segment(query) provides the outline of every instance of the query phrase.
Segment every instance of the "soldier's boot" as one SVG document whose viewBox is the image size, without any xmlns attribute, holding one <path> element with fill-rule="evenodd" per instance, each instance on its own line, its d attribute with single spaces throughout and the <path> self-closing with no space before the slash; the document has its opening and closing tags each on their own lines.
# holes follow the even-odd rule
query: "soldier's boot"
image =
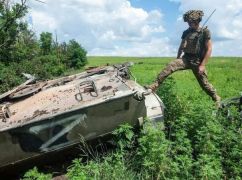
<svg viewBox="0 0 242 180">
<path fill-rule="evenodd" d="M 217 95 L 215 95 L 213 99 L 215 103 L 215 105 L 217 109 L 221 108 L 221 97 Z"/>
<path fill-rule="evenodd" d="M 156 92 L 159 86 L 159 85 L 158 81 L 155 81 L 155 82 L 149 85 L 146 85 L 145 88 L 147 89 L 151 89 L 152 92 Z"/>
</svg>

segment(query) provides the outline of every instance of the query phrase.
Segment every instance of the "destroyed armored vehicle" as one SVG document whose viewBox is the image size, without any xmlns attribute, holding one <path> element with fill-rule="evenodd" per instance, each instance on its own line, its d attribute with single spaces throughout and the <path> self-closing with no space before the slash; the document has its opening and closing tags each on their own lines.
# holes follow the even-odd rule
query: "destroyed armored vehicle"
<svg viewBox="0 0 242 180">
<path fill-rule="evenodd" d="M 129 70 L 128 63 L 119 65 L 107 66 L 90 69 L 81 73 L 57 79 L 45 81 L 37 81 L 30 76 L 30 79 L 21 85 L 1 95 L 0 96 L 0 168 L 20 163 L 26 160 L 33 159 L 53 152 L 65 150 L 80 142 L 80 137 L 87 141 L 102 137 L 110 133 L 121 124 L 128 123 L 133 126 L 138 126 L 142 124 L 144 118 L 147 118 L 154 122 L 162 120 L 163 116 L 163 104 L 157 95 L 146 90 L 136 82 Z"/>
<path fill-rule="evenodd" d="M 242 91 L 240 96 L 239 96 L 226 99 L 221 102 L 220 113 L 221 113 L 227 117 L 229 119 L 233 119 L 234 117 L 233 113 L 231 113 L 231 108 L 235 108 L 240 116 L 240 117 L 242 121 Z"/>
</svg>

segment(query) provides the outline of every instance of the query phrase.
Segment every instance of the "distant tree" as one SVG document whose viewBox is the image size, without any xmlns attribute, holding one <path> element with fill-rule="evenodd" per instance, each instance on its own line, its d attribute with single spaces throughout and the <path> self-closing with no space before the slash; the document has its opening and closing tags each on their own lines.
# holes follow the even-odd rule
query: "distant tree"
<svg viewBox="0 0 242 180">
<path fill-rule="evenodd" d="M 79 68 L 83 66 L 87 63 L 87 59 L 86 55 L 87 53 L 85 49 L 76 41 L 74 40 L 70 40 L 67 46 L 67 65 L 72 68 Z"/>
<path fill-rule="evenodd" d="M 25 29 L 25 23 L 21 21 L 21 18 L 25 16 L 27 12 L 26 0 L 21 0 L 21 3 L 15 3 L 11 4 L 9 0 L 1 0 L 0 3 L 0 61 L 5 62 L 13 61 L 14 60 L 13 56 L 13 52 L 15 49 L 15 44 L 19 35 L 19 34 L 24 27 Z"/>
<path fill-rule="evenodd" d="M 19 34 L 19 36 L 15 44 L 15 51 L 13 52 L 13 56 L 16 61 L 19 62 L 23 60 L 30 60 L 39 54 L 40 50 L 37 38 L 35 34 L 32 30 L 29 30 L 27 25 L 26 23 L 25 28 L 23 28 Z"/>
<path fill-rule="evenodd" d="M 60 52 L 64 54 L 68 53 L 67 52 L 67 43 L 66 42 L 62 42 L 59 46 Z"/>
<path fill-rule="evenodd" d="M 46 32 L 42 32 L 40 35 L 40 45 L 41 51 L 43 55 L 47 55 L 51 53 L 52 48 L 52 44 L 53 40 L 52 37 L 52 33 Z"/>
</svg>

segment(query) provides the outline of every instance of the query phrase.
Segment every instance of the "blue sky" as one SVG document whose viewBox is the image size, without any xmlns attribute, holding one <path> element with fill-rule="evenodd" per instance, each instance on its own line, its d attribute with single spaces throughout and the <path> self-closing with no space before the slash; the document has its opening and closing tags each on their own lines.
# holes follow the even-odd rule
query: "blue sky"
<svg viewBox="0 0 242 180">
<path fill-rule="evenodd" d="M 183 13 L 191 9 L 199 9 L 203 10 L 205 14 L 204 19 L 216 8 L 216 12 L 207 25 L 212 33 L 213 47 L 213 56 L 242 56 L 242 25 L 241 21 L 242 17 L 242 0 L 185 0 L 67 0 L 59 0 L 57 1 L 45 0 L 46 4 L 42 4 L 34 1 L 29 1 L 31 10 L 28 18 L 32 20 L 32 27 L 38 34 L 44 31 L 57 32 L 59 41 L 67 41 L 71 39 L 75 39 L 83 45 L 87 50 L 89 55 L 132 56 L 176 56 L 177 49 L 179 45 L 181 34 L 187 27 L 181 18 Z"/>
<path fill-rule="evenodd" d="M 176 24 L 176 21 L 179 16 L 181 13 L 179 10 L 179 3 L 177 2 L 166 0 L 130 0 L 131 3 L 134 7 L 146 9 L 144 10 L 148 11 L 157 10 L 163 13 L 164 25 L 166 27 L 167 31 L 163 33 L 166 33 L 169 37 L 169 33 L 167 32 L 173 31 Z"/>
<path fill-rule="evenodd" d="M 166 0 L 130 0 L 131 3 L 134 7 L 141 8 L 145 9 L 146 11 L 150 11 L 155 9 L 160 11 L 163 12 L 165 21 L 165 25 L 168 26 L 170 27 L 168 28 L 172 28 L 172 24 L 173 26 L 180 12 L 179 11 L 179 3 L 177 2 Z"/>
</svg>

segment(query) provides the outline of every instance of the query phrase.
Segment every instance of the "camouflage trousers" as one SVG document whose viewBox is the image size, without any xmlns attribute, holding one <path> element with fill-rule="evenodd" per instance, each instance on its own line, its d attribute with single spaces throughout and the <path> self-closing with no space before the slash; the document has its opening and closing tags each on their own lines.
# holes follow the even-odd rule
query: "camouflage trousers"
<svg viewBox="0 0 242 180">
<path fill-rule="evenodd" d="M 200 74 L 199 72 L 198 65 L 191 64 L 189 60 L 188 60 L 183 57 L 183 59 L 177 59 L 169 63 L 160 73 L 157 78 L 158 85 L 159 84 L 160 84 L 170 75 L 174 72 L 178 71 L 183 70 L 191 69 L 198 82 L 201 87 L 214 101 L 218 101 L 218 98 L 220 98 L 216 93 L 216 91 L 212 85 L 208 82 L 206 71 L 204 73 Z"/>
</svg>

